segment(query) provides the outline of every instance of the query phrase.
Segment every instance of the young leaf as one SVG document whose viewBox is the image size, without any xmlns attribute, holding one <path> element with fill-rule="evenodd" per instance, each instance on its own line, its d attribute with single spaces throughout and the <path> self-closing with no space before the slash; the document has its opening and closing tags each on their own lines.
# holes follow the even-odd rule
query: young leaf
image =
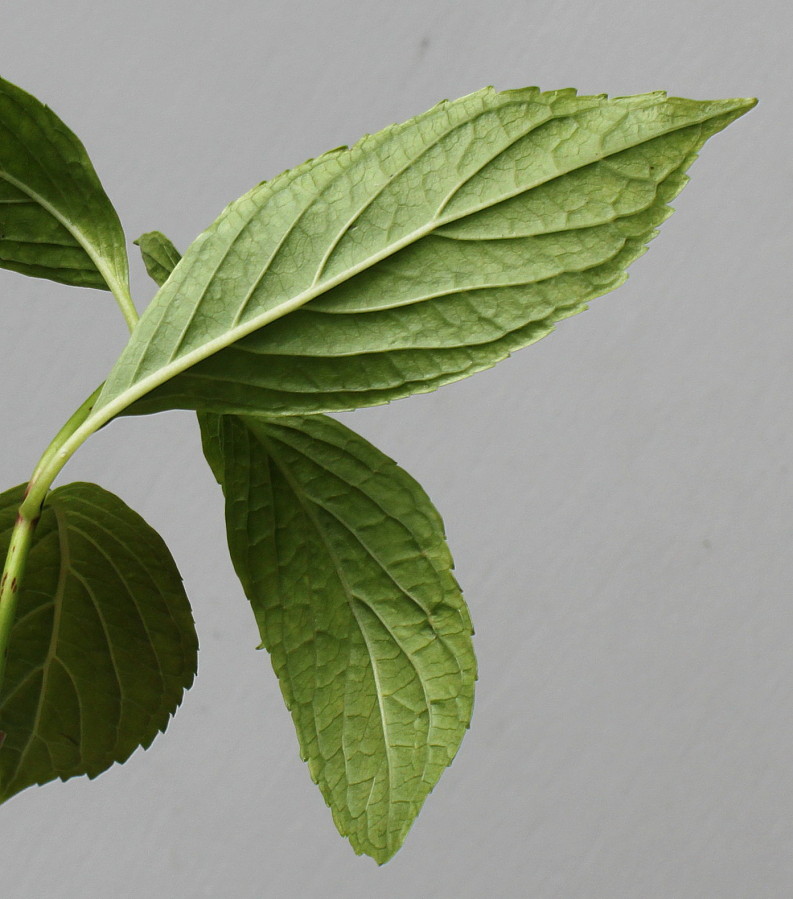
<svg viewBox="0 0 793 899">
<path fill-rule="evenodd" d="M 685 171 L 706 139 L 752 107 L 751 99 L 699 102 L 651 94 L 628 98 L 578 97 L 572 90 L 544 93 L 531 89 L 499 93 L 487 88 L 364 139 L 352 148 L 333 151 L 257 187 L 235 202 L 190 246 L 179 269 L 158 292 L 109 377 L 97 407 L 116 414 L 145 396 L 130 412 L 148 412 L 176 406 L 225 412 L 261 411 L 279 414 L 355 408 L 427 390 L 485 368 L 550 331 L 556 321 L 583 309 L 589 300 L 621 284 L 626 266 L 638 256 L 670 211 L 667 205 L 685 183 Z"/>
<path fill-rule="evenodd" d="M 128 266 L 124 235 L 117 215 L 102 187 L 82 143 L 51 110 L 29 94 L 7 81 L 0 79 L 0 266 L 28 275 L 45 278 L 72 285 L 109 289 L 119 296 L 129 296 Z"/>
<path fill-rule="evenodd" d="M 427 795 L 454 756 L 470 719 L 475 677 L 470 618 L 455 579 L 440 517 L 419 485 L 379 451 L 339 423 L 323 416 L 271 420 L 200 414 L 205 453 L 225 494 L 228 539 L 233 562 L 251 604 L 297 730 L 302 755 L 332 812 L 339 831 L 349 837 L 354 849 L 384 863 L 396 852 Z"/>
<path fill-rule="evenodd" d="M 161 537 L 117 497 L 93 484 L 73 483 L 51 493 L 35 532 L 11 637 L 3 692 L 0 703 L 0 803 L 28 786 L 84 774 L 95 777 L 115 762 L 124 762 L 138 745 L 148 747 L 158 732 L 164 730 L 195 675 L 197 643 L 191 613 L 176 566 Z M 0 494 L 0 552 L 5 554 L 24 486 Z"/>
<path fill-rule="evenodd" d="M 142 257 L 148 274 L 159 286 L 163 285 L 180 259 L 181 255 L 170 240 L 158 230 L 143 234 L 133 242 L 140 247 Z"/>
</svg>

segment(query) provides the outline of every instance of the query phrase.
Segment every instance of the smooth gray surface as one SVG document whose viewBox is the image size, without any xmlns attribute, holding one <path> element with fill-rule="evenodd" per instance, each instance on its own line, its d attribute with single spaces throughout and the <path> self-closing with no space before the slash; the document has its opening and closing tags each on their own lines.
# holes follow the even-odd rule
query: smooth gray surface
<svg viewBox="0 0 793 899">
<path fill-rule="evenodd" d="M 65 478 L 94 480 L 123 497 L 165 536 L 183 572 L 201 638 L 200 677 L 166 735 L 93 783 L 83 779 L 26 791 L 0 809 L 0 892 L 5 899 L 56 897 L 383 897 L 547 897 L 613 899 L 787 897 L 793 895 L 793 609 L 790 597 L 792 315 L 788 272 L 791 242 L 791 16 L 789 2 L 507 2 L 363 2 L 53 2 L 4 0 L 0 73 L 48 103 L 82 137 L 131 238 L 158 227 L 183 248 L 231 200 L 256 182 L 323 151 L 488 83 L 626 94 L 658 89 L 698 98 L 758 95 L 761 106 L 708 144 L 673 215 L 623 288 L 490 372 L 437 392 L 344 418 L 421 480 L 443 514 L 475 623 L 481 671 L 473 727 L 397 858 L 380 870 L 340 839 L 298 756 L 292 726 L 227 558 L 219 493 L 202 459 L 193 417 L 184 412 L 116 423 L 83 448 Z M 124 342 L 125 327 L 109 296 L 0 272 L 3 376 L 2 487 L 21 482 L 62 421 L 103 376 Z M 141 306 L 153 292 L 134 259 L 134 292 Z"/>
</svg>

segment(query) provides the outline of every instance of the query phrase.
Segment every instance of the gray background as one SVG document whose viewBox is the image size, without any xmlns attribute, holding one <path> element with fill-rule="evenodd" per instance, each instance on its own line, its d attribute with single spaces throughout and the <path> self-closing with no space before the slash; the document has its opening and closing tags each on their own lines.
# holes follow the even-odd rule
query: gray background
<svg viewBox="0 0 793 899">
<path fill-rule="evenodd" d="M 93 479 L 123 497 L 165 536 L 184 574 L 201 638 L 200 676 L 165 737 L 92 783 L 84 779 L 28 790 L 0 809 L 0 891 L 5 899 L 55 897 L 785 897 L 793 896 L 793 605 L 790 598 L 791 448 L 790 148 L 791 18 L 788 1 L 624 3 L 587 0 L 451 2 L 156 2 L 3 0 L 0 73 L 50 104 L 83 139 L 130 237 L 161 228 L 182 248 L 231 200 L 257 182 L 318 153 L 488 83 L 625 94 L 657 89 L 699 98 L 758 95 L 762 104 L 706 147 L 673 216 L 623 288 L 496 369 L 429 395 L 344 417 L 423 482 L 442 513 L 475 623 L 481 671 L 473 727 L 397 858 L 380 870 L 340 840 L 296 750 L 293 729 L 225 552 L 221 497 L 200 455 L 193 415 L 181 413 L 118 422 L 94 438 L 70 465 L 65 479 Z M 103 377 L 125 340 L 124 324 L 109 296 L 0 272 L 3 488 L 25 480 L 40 452 L 69 413 Z M 153 291 L 134 258 L 134 291 L 141 307 Z"/>
</svg>

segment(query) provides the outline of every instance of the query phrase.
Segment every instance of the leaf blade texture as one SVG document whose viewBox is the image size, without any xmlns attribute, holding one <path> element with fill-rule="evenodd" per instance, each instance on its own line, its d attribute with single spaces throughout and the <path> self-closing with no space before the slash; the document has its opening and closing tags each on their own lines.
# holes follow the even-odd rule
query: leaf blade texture
<svg viewBox="0 0 793 899">
<path fill-rule="evenodd" d="M 27 275 L 46 278 L 66 284 L 112 290 L 129 295 L 128 265 L 124 235 L 119 219 L 102 186 L 82 143 L 54 112 L 31 95 L 4 79 L 0 79 L 0 266 Z"/>
<path fill-rule="evenodd" d="M 552 330 L 556 322 L 583 309 L 588 301 L 616 287 L 669 213 L 668 203 L 685 184 L 685 173 L 704 141 L 754 105 L 750 100 L 694 101 L 651 94 L 625 98 L 579 97 L 573 91 L 539 92 L 536 88 L 499 93 L 488 88 L 363 139 L 352 148 L 333 151 L 258 186 L 235 202 L 189 247 L 177 273 L 159 290 L 108 380 L 98 405 L 144 413 L 177 406 L 223 412 L 281 414 L 334 411 L 376 404 L 437 387 L 487 367 Z"/>
<path fill-rule="evenodd" d="M 0 698 L 0 730 L 5 735 L 0 750 L 0 803 L 29 786 L 85 774 L 93 778 L 115 762 L 123 762 L 140 745 L 148 747 L 158 732 L 164 730 L 195 675 L 197 642 L 191 614 L 178 571 L 161 537 L 117 497 L 94 484 L 74 483 L 55 489 L 48 499 L 34 537 L 11 636 L 3 694 Z M 0 551 L 6 551 L 24 486 L 0 494 Z"/>
<path fill-rule="evenodd" d="M 468 612 L 455 579 L 440 517 L 418 484 L 378 450 L 339 423 L 324 416 L 270 420 L 200 414 L 206 456 L 226 496 L 227 533 L 233 562 L 250 602 L 298 733 L 301 753 L 330 808 L 339 831 L 349 838 L 355 850 L 383 863 L 397 851 L 428 793 L 452 759 L 470 720 L 476 671 Z"/>
</svg>

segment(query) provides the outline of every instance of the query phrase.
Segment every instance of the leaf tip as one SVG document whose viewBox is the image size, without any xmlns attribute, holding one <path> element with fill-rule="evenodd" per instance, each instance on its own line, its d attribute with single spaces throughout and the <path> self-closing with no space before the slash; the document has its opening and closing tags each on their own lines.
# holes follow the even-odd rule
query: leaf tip
<svg viewBox="0 0 793 899">
<path fill-rule="evenodd" d="M 754 97 L 743 97 L 741 98 L 730 98 L 722 101 L 718 104 L 723 107 L 724 114 L 731 115 L 731 120 L 740 117 L 755 107 L 758 103 L 758 99 Z"/>
<path fill-rule="evenodd" d="M 135 246 L 143 246 L 143 244 L 154 240 L 164 238 L 160 231 L 150 231 L 148 232 L 144 232 L 132 241 Z"/>
<path fill-rule="evenodd" d="M 750 110 L 755 107 L 759 103 L 759 99 L 755 97 L 749 97 L 747 98 L 736 98 L 735 102 L 742 105 L 743 111 L 746 112 Z"/>
<path fill-rule="evenodd" d="M 400 839 L 383 847 L 370 844 L 362 845 L 358 845 L 348 836 L 357 855 L 364 855 L 370 858 L 380 867 L 389 862 L 397 853 L 401 849 L 404 842 L 404 836 Z"/>
<path fill-rule="evenodd" d="M 751 97 L 747 98 L 729 98 L 712 102 L 711 126 L 714 133 L 722 130 L 755 107 L 758 102 L 757 98 Z"/>
</svg>

